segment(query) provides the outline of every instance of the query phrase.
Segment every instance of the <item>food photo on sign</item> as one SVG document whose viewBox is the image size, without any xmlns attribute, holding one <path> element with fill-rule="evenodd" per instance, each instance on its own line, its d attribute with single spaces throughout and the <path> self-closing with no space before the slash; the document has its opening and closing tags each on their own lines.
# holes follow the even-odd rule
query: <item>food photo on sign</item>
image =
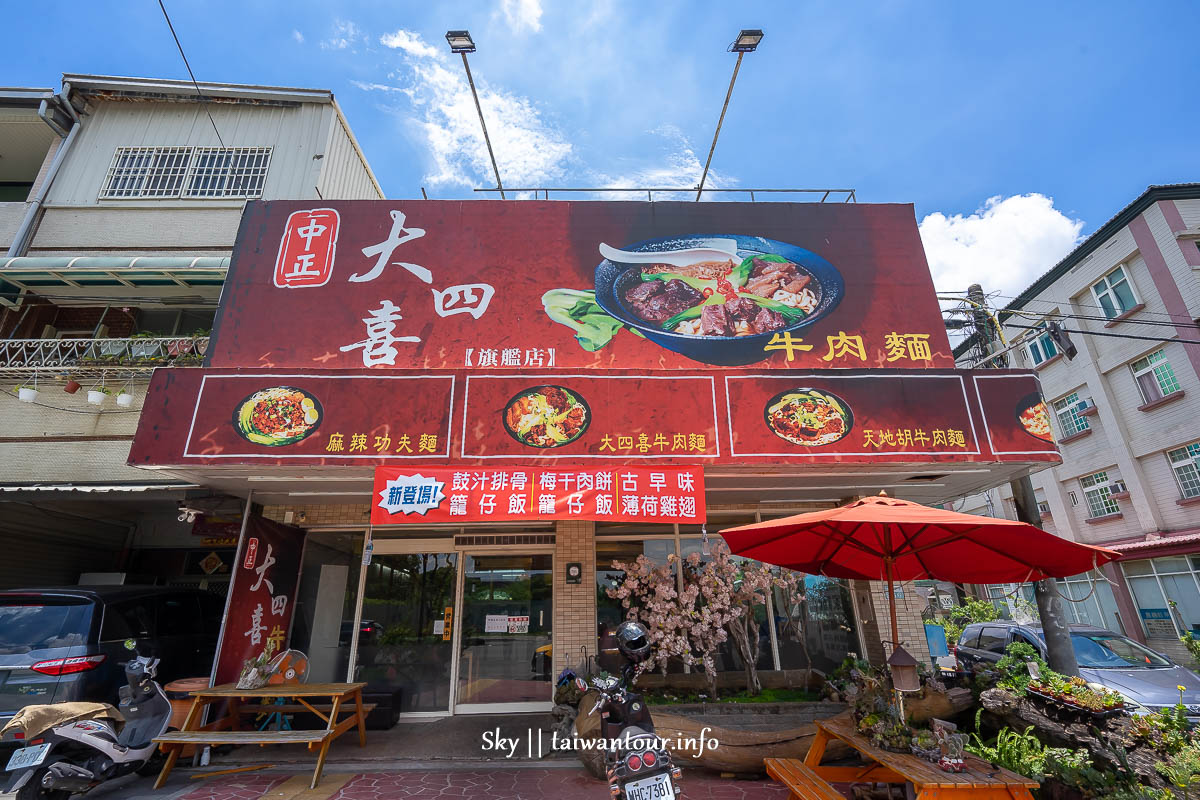
<svg viewBox="0 0 1200 800">
<path fill-rule="evenodd" d="M 426 369 L 587 368 L 679 369 L 753 364 L 772 369 L 798 367 L 953 367 L 953 360 L 910 205 L 877 204 L 525 202 L 514 204 L 424 201 L 343 201 L 312 209 L 297 201 L 248 202 L 206 364 L 217 367 L 265 364 L 286 368 L 422 368 Z M 278 324 L 278 320 L 322 319 L 322 325 Z M 309 409 L 297 409 L 289 418 L 311 417 Z"/>
</svg>

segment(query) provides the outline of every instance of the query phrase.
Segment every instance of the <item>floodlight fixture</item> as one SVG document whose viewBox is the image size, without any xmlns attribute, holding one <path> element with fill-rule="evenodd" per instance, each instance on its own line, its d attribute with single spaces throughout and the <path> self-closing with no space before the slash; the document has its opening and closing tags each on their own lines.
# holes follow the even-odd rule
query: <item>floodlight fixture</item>
<svg viewBox="0 0 1200 800">
<path fill-rule="evenodd" d="M 450 46 L 452 53 L 472 53 L 476 51 L 476 47 L 471 36 L 467 30 L 456 30 L 446 32 L 446 39 Z"/>
<path fill-rule="evenodd" d="M 748 52 L 753 52 L 758 46 L 764 35 L 762 29 L 743 29 L 739 33 L 736 39 L 730 47 L 730 51 L 739 53 Z"/>
</svg>

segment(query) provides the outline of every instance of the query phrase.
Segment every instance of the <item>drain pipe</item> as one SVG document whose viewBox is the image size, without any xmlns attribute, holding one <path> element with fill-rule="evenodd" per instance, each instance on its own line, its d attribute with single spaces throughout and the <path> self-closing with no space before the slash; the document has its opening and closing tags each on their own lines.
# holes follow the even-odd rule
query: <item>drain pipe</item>
<svg viewBox="0 0 1200 800">
<path fill-rule="evenodd" d="M 43 99 L 39 107 L 38 116 L 54 131 L 63 138 L 34 198 L 31 202 L 7 252 L 8 257 L 23 256 L 27 252 L 36 224 L 41 218 L 42 206 L 50 187 L 82 125 L 79 116 L 69 101 L 70 85 L 64 82 L 62 90 L 55 97 L 71 117 L 71 126 L 64 136 L 62 127 L 51 118 L 48 99 Z"/>
</svg>

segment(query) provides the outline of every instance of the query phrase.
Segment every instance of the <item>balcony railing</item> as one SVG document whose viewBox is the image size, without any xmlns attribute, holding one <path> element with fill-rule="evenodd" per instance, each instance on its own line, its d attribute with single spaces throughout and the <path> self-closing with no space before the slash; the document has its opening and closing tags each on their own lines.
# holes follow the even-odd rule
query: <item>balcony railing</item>
<svg viewBox="0 0 1200 800">
<path fill-rule="evenodd" d="M 71 374 L 112 373 L 129 374 L 146 373 L 158 367 L 173 366 L 199 366 L 209 345 L 209 336 L 190 337 L 71 339 L 20 339 L 0 340 L 0 374 L 28 374 L 38 371 L 67 372 Z"/>
</svg>

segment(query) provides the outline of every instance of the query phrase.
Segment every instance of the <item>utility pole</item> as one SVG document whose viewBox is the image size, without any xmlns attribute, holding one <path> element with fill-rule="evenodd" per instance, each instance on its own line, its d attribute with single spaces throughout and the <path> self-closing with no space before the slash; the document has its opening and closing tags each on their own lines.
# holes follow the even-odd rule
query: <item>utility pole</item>
<svg viewBox="0 0 1200 800">
<path fill-rule="evenodd" d="M 1036 600 L 1046 646 L 1048 667 L 1057 672 L 1070 677 L 1079 677 L 1079 672 L 1067 621 L 1065 617 L 1059 593 L 1053 580 L 1046 579 L 1034 582 Z M 1041 525 L 1033 484 L 1027 475 L 1010 482 L 1018 520 L 1037 527 Z M 992 322 L 986 311 L 986 298 L 979 283 L 968 287 L 967 296 L 973 307 L 973 316 L 983 349 L 989 350 L 994 340 Z"/>
</svg>

